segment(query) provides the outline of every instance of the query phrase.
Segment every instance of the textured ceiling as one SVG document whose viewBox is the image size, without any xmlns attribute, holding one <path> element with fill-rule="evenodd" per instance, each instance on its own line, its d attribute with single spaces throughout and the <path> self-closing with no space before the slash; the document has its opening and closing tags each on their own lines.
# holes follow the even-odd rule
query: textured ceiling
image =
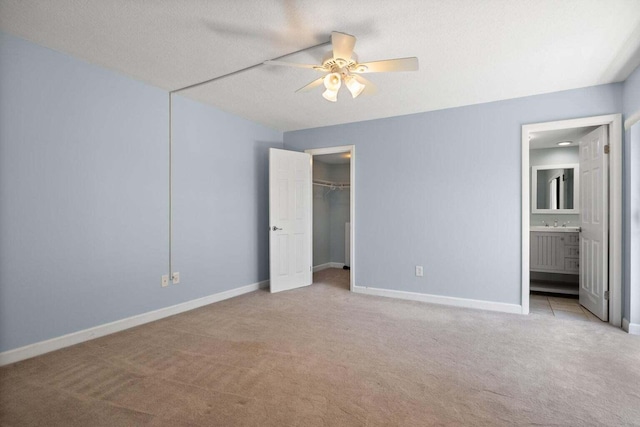
<svg viewBox="0 0 640 427">
<path fill-rule="evenodd" d="M 258 1 L 242 0 L 165 0 L 147 1 L 113 0 L 0 0 L 0 30 L 117 71 L 168 90 L 179 88 L 231 72 L 329 40 L 331 30 L 354 34 L 358 39 L 355 50 L 361 61 L 418 56 L 421 71 L 367 75 L 378 87 L 378 94 L 352 99 L 344 89 L 335 105 L 321 98 L 321 87 L 306 94 L 293 92 L 319 76 L 315 70 L 261 66 L 188 91 L 183 94 L 270 127 L 285 131 L 421 112 L 582 87 L 624 80 L 640 60 L 640 0 L 411 0 L 407 1 L 303 0 Z M 322 47 L 291 56 L 288 61 L 319 62 L 329 47 Z"/>
</svg>

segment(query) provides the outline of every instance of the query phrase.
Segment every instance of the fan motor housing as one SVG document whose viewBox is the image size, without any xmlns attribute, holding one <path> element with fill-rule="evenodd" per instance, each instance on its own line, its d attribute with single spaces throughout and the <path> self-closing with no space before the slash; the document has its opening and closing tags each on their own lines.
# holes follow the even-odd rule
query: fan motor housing
<svg viewBox="0 0 640 427">
<path fill-rule="evenodd" d="M 357 66 L 357 56 L 354 51 L 351 56 L 351 57 L 348 61 L 340 58 L 334 58 L 332 52 L 328 52 L 323 59 L 322 65 L 325 70 L 332 72 L 341 72 L 341 70 L 345 68 L 351 70 Z"/>
</svg>

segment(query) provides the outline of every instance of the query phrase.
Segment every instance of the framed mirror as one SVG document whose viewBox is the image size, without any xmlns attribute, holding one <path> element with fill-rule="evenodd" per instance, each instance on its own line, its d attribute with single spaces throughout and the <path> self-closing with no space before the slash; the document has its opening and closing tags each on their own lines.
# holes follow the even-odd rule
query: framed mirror
<svg viewBox="0 0 640 427">
<path fill-rule="evenodd" d="M 532 213 L 576 214 L 579 213 L 579 164 L 560 164 L 558 165 L 547 165 L 533 166 L 531 180 L 532 187 L 531 192 L 532 198 L 531 205 Z"/>
</svg>

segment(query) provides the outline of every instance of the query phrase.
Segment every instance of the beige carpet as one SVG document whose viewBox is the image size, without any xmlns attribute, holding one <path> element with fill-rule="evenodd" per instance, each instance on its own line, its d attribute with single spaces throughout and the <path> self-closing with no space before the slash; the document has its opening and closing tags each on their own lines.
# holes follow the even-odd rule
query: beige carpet
<svg viewBox="0 0 640 427">
<path fill-rule="evenodd" d="M 566 320 L 542 315 L 522 316 L 454 308 L 347 293 L 347 271 L 327 270 L 316 274 L 316 285 L 275 295 L 259 291 L 16 364 L 0 369 L 0 426 L 114 426 L 125 425 L 282 426 L 573 425 L 640 425 L 640 337 L 629 335 L 604 323 Z"/>
</svg>

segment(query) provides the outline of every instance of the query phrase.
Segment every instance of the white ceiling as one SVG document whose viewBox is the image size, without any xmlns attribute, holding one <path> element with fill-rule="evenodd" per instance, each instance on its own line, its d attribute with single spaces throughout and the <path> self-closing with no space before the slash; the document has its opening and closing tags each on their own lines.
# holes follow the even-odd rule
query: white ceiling
<svg viewBox="0 0 640 427">
<path fill-rule="evenodd" d="M 530 132 L 530 149 L 535 150 L 535 149 L 558 148 L 558 142 L 568 141 L 572 143 L 565 146 L 576 146 L 579 144 L 579 140 L 597 127 L 596 125 L 591 127 L 586 127 L 566 129 L 546 131 L 536 132 Z"/>
<path fill-rule="evenodd" d="M 336 104 L 323 100 L 320 88 L 306 94 L 293 92 L 319 76 L 314 70 L 268 66 L 261 66 L 189 91 L 186 95 L 270 127 L 285 131 L 407 114 L 577 88 L 624 80 L 640 60 L 640 0 L 408 0 L 395 2 L 375 0 L 282 0 L 278 1 L 224 0 L 167 0 L 145 1 L 117 0 L 0 0 L 0 30 L 117 71 L 168 90 L 182 87 L 241 69 L 328 40 L 333 30 L 354 34 L 358 39 L 355 50 L 361 61 L 418 56 L 421 71 L 367 75 L 379 88 L 378 94 L 353 99 L 343 90 Z M 319 62 L 329 46 L 290 56 L 288 61 Z"/>
<path fill-rule="evenodd" d="M 317 162 L 329 164 L 350 164 L 350 153 L 332 153 L 334 154 L 318 155 L 314 155 L 313 158 L 314 162 Z"/>
</svg>

